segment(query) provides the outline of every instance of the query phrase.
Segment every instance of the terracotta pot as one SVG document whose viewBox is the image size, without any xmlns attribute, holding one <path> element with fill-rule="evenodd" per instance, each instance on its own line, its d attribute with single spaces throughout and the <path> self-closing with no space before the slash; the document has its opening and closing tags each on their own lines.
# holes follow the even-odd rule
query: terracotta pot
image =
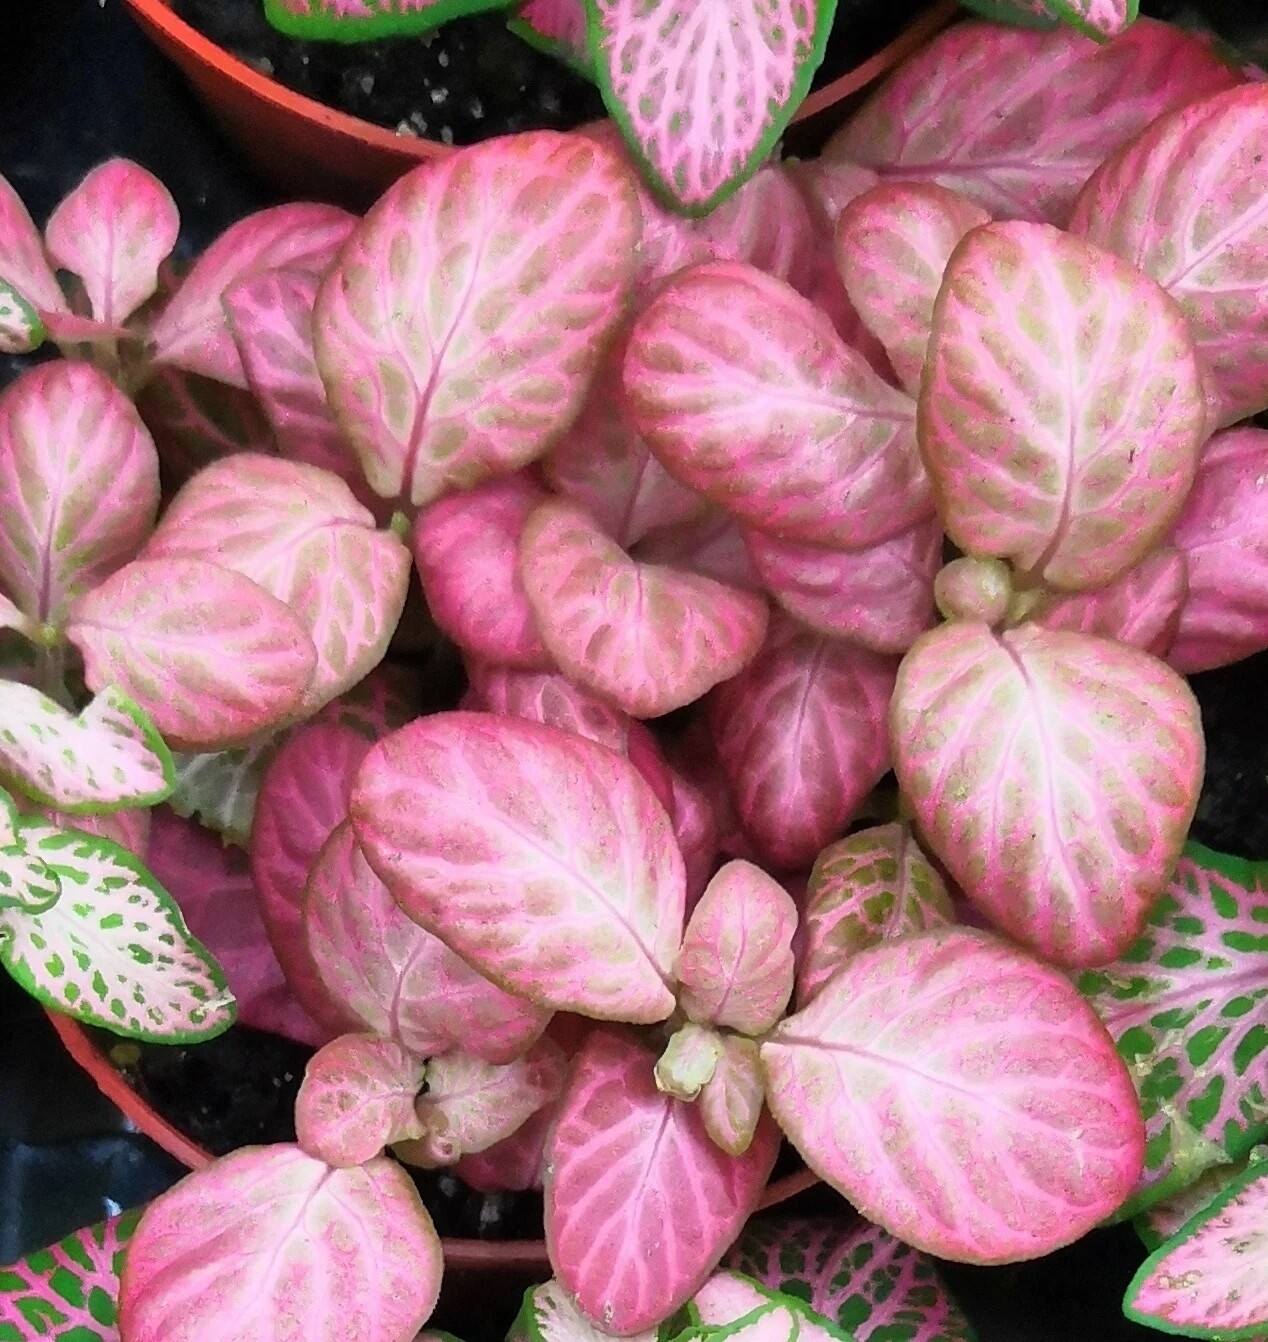
<svg viewBox="0 0 1268 1342">
<path fill-rule="evenodd" d="M 399 135 L 331 108 L 294 92 L 221 49 L 171 11 L 168 0 L 124 0 L 138 21 L 159 48 L 180 68 L 214 118 L 264 180 L 290 194 L 363 208 L 402 174 L 422 162 L 454 152 L 451 148 L 425 139 Z M 846 75 L 812 94 L 798 111 L 795 121 L 806 122 L 841 104 L 877 80 L 947 24 L 958 10 L 956 0 L 938 0 L 887 47 Z"/>
</svg>

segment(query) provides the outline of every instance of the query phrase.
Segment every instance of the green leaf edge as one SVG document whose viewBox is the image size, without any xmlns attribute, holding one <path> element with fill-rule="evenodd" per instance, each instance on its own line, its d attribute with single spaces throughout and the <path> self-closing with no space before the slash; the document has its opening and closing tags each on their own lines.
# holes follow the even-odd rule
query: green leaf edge
<svg viewBox="0 0 1268 1342">
<path fill-rule="evenodd" d="M 582 62 L 566 44 L 547 37 L 517 14 L 507 20 L 506 28 L 527 45 L 565 65 L 576 74 L 592 83 L 597 83 L 594 57 L 592 53 L 587 61 Z M 587 37 L 590 30 L 587 25 Z"/>
<path fill-rule="evenodd" d="M 674 1342 L 724 1342 L 748 1326 L 772 1305 L 785 1308 L 800 1320 L 806 1320 L 822 1328 L 838 1342 L 857 1342 L 857 1335 L 845 1330 L 834 1320 L 813 1310 L 803 1298 L 778 1291 L 743 1273 L 730 1269 L 724 1269 L 730 1275 L 742 1280 L 766 1299 L 768 1303 L 725 1325 L 710 1325 L 703 1322 L 693 1301 L 689 1301 L 683 1311 L 688 1322 L 686 1329 L 674 1337 Z"/>
<path fill-rule="evenodd" d="M 11 282 L 0 276 L 0 292 L 6 291 L 30 326 L 28 343 L 25 349 L 13 351 L 15 357 L 36 352 L 48 339 L 48 332 L 39 312 Z"/>
<path fill-rule="evenodd" d="M 363 18 L 342 18 L 326 15 L 297 15 L 278 0 L 264 0 L 265 17 L 273 28 L 284 35 L 305 40 L 353 44 L 381 38 L 420 35 L 435 29 L 452 19 L 505 7 L 506 0 L 438 0 L 421 11 L 407 14 L 382 12 Z"/>
<path fill-rule="evenodd" d="M 1112 40 L 1084 21 L 1066 0 L 1044 0 L 1059 18 L 1076 31 L 1103 45 Z M 1128 0 L 1126 22 L 1124 27 L 1130 26 L 1139 17 L 1139 0 Z"/>
<path fill-rule="evenodd" d="M 1037 15 L 1013 8 L 1014 0 L 960 0 L 963 8 L 989 21 L 1014 27 L 1038 31 L 1050 31 L 1061 24 L 1062 18 L 1056 14 Z"/>
</svg>

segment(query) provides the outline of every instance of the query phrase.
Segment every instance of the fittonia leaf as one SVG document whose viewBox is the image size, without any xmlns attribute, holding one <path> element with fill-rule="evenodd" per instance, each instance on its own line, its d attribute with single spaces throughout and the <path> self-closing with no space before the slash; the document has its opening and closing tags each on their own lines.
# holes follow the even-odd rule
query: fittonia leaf
<svg viewBox="0 0 1268 1342">
<path fill-rule="evenodd" d="M 714 1143 L 723 1151 L 736 1156 L 743 1155 L 751 1144 L 765 1108 L 765 1090 L 757 1042 L 741 1035 L 726 1035 L 721 1038 L 722 1049 L 711 1076 L 701 1089 L 697 1106 L 704 1128 Z"/>
<path fill-rule="evenodd" d="M 750 1278 L 733 1271 L 719 1271 L 704 1284 L 688 1307 L 688 1316 L 697 1321 L 702 1339 L 733 1339 L 737 1342 L 857 1342 L 852 1336 L 818 1313 L 799 1295 L 772 1290 Z"/>
<path fill-rule="evenodd" d="M 0 938 L 3 934 L 4 911 L 11 911 L 14 917 L 33 916 L 46 912 L 58 902 L 62 891 L 60 878 L 37 854 L 28 851 L 25 844 L 10 827 L 10 833 L 0 836 L 4 841 L 0 846 Z"/>
<path fill-rule="evenodd" d="M 265 0 L 265 12 L 271 24 L 280 32 L 305 40 L 354 42 L 377 37 L 402 36 L 425 32 L 453 18 L 498 6 L 493 0 Z"/>
<path fill-rule="evenodd" d="M 1232 1342 L 1263 1334 L 1268 1328 L 1268 1162 L 1255 1162 L 1214 1201 L 1146 1260 L 1128 1287 L 1123 1308 L 1128 1317 L 1170 1333 Z"/>
<path fill-rule="evenodd" d="M 540 1285 L 528 1287 L 521 1308 L 508 1334 L 507 1342 L 608 1342 L 610 1335 L 581 1313 L 563 1286 L 553 1279 Z M 631 1335 L 626 1342 L 658 1342 L 660 1334 L 656 1327 Z"/>
<path fill-rule="evenodd" d="M 43 321 L 37 311 L 12 284 L 0 278 L 0 353 L 9 355 L 29 353 L 38 349 L 44 343 L 48 333 Z"/>
<path fill-rule="evenodd" d="M 1133 1198 L 1122 1214 L 1127 1216 L 1191 1182 L 1206 1167 L 1239 1157 L 1268 1133 L 1268 1085 L 1263 1067 L 1268 1056 L 1268 1030 L 1263 1023 L 1268 987 L 1268 864 L 1247 862 L 1190 843 L 1167 890 L 1154 907 L 1148 926 L 1116 964 L 1082 975 L 1077 982 L 1104 1021 L 1137 1083 L 1148 1134 L 1144 1173 Z"/>
<path fill-rule="evenodd" d="M 593 79 L 594 69 L 589 50 L 584 0 L 528 0 L 517 8 L 513 17 L 508 20 L 508 27 L 530 45 L 562 61 L 584 76 Z"/>
<path fill-rule="evenodd" d="M 11 907 L 0 912 L 0 961 L 27 991 L 52 1009 L 129 1037 L 166 1042 L 192 1041 L 218 1035 L 235 1020 L 234 1002 L 220 969 L 188 931 L 175 903 L 134 855 L 102 839 L 30 821 L 21 823 L 18 836 L 24 851 L 38 858 L 59 881 L 63 892 L 54 905 L 38 913 Z"/>
<path fill-rule="evenodd" d="M 1154 1203 L 1134 1218 L 1133 1225 L 1145 1245 L 1151 1252 L 1179 1233 L 1184 1226 L 1197 1215 L 1211 1206 L 1219 1195 L 1244 1175 L 1251 1164 L 1268 1158 L 1268 1146 L 1254 1146 L 1240 1160 L 1211 1166 L 1194 1181 L 1161 1201 Z"/>
<path fill-rule="evenodd" d="M 183 753 L 174 756 L 175 784 L 168 803 L 177 814 L 185 818 L 197 817 L 201 824 L 221 835 L 225 841 L 245 847 L 249 841 L 257 797 L 266 770 L 278 745 L 278 737 L 269 735 L 255 744 L 238 749 L 206 753 Z"/>
<path fill-rule="evenodd" d="M 33 312 L 37 317 L 42 313 L 68 313 L 68 305 L 45 252 L 42 239 L 21 199 L 7 179 L 0 177 L 0 281 L 6 294 L 12 294 L 21 305 L 20 310 Z M 3 352 L 21 354 L 34 347 L 19 345 Z"/>
</svg>

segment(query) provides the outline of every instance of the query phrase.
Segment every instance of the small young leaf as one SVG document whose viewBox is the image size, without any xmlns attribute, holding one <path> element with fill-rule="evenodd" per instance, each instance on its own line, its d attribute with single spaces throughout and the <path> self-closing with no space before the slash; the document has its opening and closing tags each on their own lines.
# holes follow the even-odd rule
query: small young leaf
<svg viewBox="0 0 1268 1342">
<path fill-rule="evenodd" d="M 188 932 L 177 906 L 136 857 L 106 840 L 25 820 L 18 833 L 25 851 L 38 858 L 61 883 L 62 895 L 53 906 L 39 913 L 11 908 L 0 912 L 0 961 L 25 989 L 50 1008 L 128 1037 L 165 1042 L 190 1042 L 221 1034 L 235 1019 L 234 1000 L 217 965 Z"/>
<path fill-rule="evenodd" d="M 550 1144 L 545 1191 L 546 1237 L 556 1276 L 587 1317 L 610 1333 L 629 1335 L 662 1322 L 696 1292 L 756 1206 L 775 1162 L 780 1135 L 768 1116 L 763 1119 L 747 1152 L 739 1158 L 727 1155 L 711 1142 L 695 1107 L 658 1092 L 652 1077 L 654 1055 L 626 1034 L 601 1029 L 590 1035 L 577 1058 Z"/>
<path fill-rule="evenodd" d="M 80 278 L 95 321 L 119 327 L 158 291 L 160 266 L 166 261 L 177 241 L 180 224 L 179 213 L 170 193 L 156 177 L 135 163 L 116 157 L 91 170 L 77 187 L 61 201 L 48 220 L 45 237 L 48 254 L 59 267 Z"/>
<path fill-rule="evenodd" d="M 278 737 L 270 735 L 245 748 L 207 753 L 186 753 L 174 755 L 175 785 L 168 802 L 174 812 L 185 818 L 197 817 L 201 825 L 214 831 L 226 842 L 246 847 L 249 841 L 257 798 L 264 774 L 279 744 Z"/>
<path fill-rule="evenodd" d="M 594 71 L 588 43 L 584 0 L 527 0 L 516 9 L 508 24 L 511 31 L 535 48 L 555 57 L 587 78 L 593 79 Z"/>
<path fill-rule="evenodd" d="M 361 224 L 319 293 L 315 315 L 316 352 L 332 410 L 358 456 L 371 487 L 384 498 L 403 494 L 416 506 L 522 466 L 542 454 L 579 413 L 589 384 L 617 325 L 632 281 L 638 222 L 633 182 L 614 154 L 585 137 L 543 131 L 499 139 L 417 168 L 392 187 Z"/>
<path fill-rule="evenodd" d="M 509 1332 L 507 1342 L 608 1342 L 610 1335 L 582 1314 L 561 1284 L 553 1279 L 545 1283 L 527 1288 L 520 1311 Z M 627 1342 L 659 1342 L 662 1334 L 653 1327 L 633 1335 Z"/>
<path fill-rule="evenodd" d="M 0 176 L 0 280 L 20 297 L 25 305 L 38 313 L 64 313 L 70 310 L 45 252 L 42 240 L 25 206 L 8 180 Z M 4 352 L 22 353 L 27 351 L 17 349 Z"/>
<path fill-rule="evenodd" d="M 956 622 L 925 634 L 903 661 L 890 709 L 890 730 L 899 785 L 912 806 L 922 834 L 968 897 L 1004 931 L 1054 963 L 1081 968 L 1111 962 L 1139 935 L 1181 852 L 1200 789 L 1205 755 L 1197 704 L 1185 683 L 1161 663 L 1133 648 L 1078 634 L 1026 625 L 995 635 L 983 624 Z"/>
<path fill-rule="evenodd" d="M 313 642 L 299 618 L 283 603 L 248 578 L 203 559 L 171 558 L 133 561 L 90 592 L 80 596 L 70 608 L 66 634 L 84 655 L 85 677 L 90 689 L 116 683 L 145 711 L 166 740 L 178 749 L 193 750 L 242 745 L 298 709 L 314 673 L 317 660 Z"/>
<path fill-rule="evenodd" d="M 375 746 L 358 772 L 349 807 L 358 843 L 403 910 L 492 981 L 543 1006 L 608 1019 L 653 1024 L 672 1011 L 671 970 L 682 932 L 685 875 L 668 817 L 635 767 L 612 751 L 562 730 L 493 715 L 453 712 L 420 719 Z"/>
<path fill-rule="evenodd" d="M 0 355 L 18 355 L 33 352 L 41 346 L 48 337 L 48 330 L 39 313 L 12 284 L 0 277 Z"/>
<path fill-rule="evenodd" d="M 1048 0 L 1053 13 L 1079 31 L 1099 41 L 1115 38 L 1123 34 L 1138 18 L 1139 0 Z"/>
<path fill-rule="evenodd" d="M 698 1107 L 703 1124 L 712 1141 L 723 1151 L 734 1156 L 743 1155 L 750 1146 L 765 1103 L 765 1084 L 761 1069 L 758 1046 L 755 1041 L 741 1036 L 730 1035 L 724 1038 L 722 1051 L 712 1075 L 704 1085 L 698 1100 Z"/>
<path fill-rule="evenodd" d="M 985 1264 L 1038 1256 L 1073 1241 L 1118 1207 L 1140 1171 L 1145 1136 L 1130 1078 L 1095 1015 L 1063 975 L 980 931 L 943 928 L 861 951 L 801 1012 L 783 1021 L 760 1051 L 769 1103 L 781 1126 L 810 1166 L 866 1216 L 906 1243 L 942 1257 Z"/>
<path fill-rule="evenodd" d="M 233 1334 L 234 1342 L 341 1342 L 354 1336 L 361 1342 L 397 1342 L 414 1336 L 436 1306 L 442 1271 L 441 1243 L 408 1175 L 394 1162 L 382 1157 L 352 1169 L 334 1170 L 289 1144 L 244 1148 L 183 1179 L 146 1208 L 128 1249 L 120 1291 L 121 1334 L 132 1342 L 175 1342 Z"/>
<path fill-rule="evenodd" d="M 713 1076 L 724 1047 L 724 1037 L 711 1028 L 688 1021 L 673 1032 L 654 1067 L 654 1077 L 658 1089 L 664 1093 L 686 1101 L 694 1101 Z"/>
<path fill-rule="evenodd" d="M 761 647 L 767 624 L 767 605 L 761 598 L 694 574 L 631 560 L 588 516 L 569 504 L 553 502 L 540 505 L 525 525 L 520 548 L 520 573 L 543 643 L 567 675 L 637 718 L 655 717 L 693 702 L 715 685 L 739 673 Z"/>
</svg>

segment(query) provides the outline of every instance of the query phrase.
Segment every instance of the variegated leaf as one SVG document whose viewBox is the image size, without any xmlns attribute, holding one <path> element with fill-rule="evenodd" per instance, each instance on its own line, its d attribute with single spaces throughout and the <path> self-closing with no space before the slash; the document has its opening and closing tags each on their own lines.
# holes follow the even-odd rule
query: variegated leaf
<svg viewBox="0 0 1268 1342">
<path fill-rule="evenodd" d="M 39 313 L 11 283 L 0 277 L 0 354 L 13 355 L 29 353 L 38 349 L 48 337 L 48 331 Z"/>
<path fill-rule="evenodd" d="M 688 1308 L 688 1316 L 698 1323 L 700 1336 L 710 1339 L 733 1339 L 737 1342 L 856 1342 L 855 1338 L 818 1313 L 800 1295 L 773 1290 L 751 1278 L 730 1270 L 723 1270 L 714 1274 L 694 1297 Z"/>
<path fill-rule="evenodd" d="M 257 798 L 264 774 L 279 744 L 278 736 L 270 735 L 251 745 L 238 749 L 204 753 L 182 753 L 174 756 L 175 784 L 168 803 L 177 814 L 186 818 L 197 818 L 200 824 L 215 831 L 227 842 L 246 847 L 249 841 Z"/>
<path fill-rule="evenodd" d="M 549 1282 L 527 1288 L 521 1308 L 508 1334 L 507 1342 L 606 1342 L 610 1335 L 581 1313 L 561 1283 L 552 1278 Z M 630 1336 L 629 1342 L 659 1342 L 661 1335 L 659 1330 L 652 1328 Z"/>
<path fill-rule="evenodd" d="M 1199 1213 L 1210 1207 L 1220 1193 L 1244 1174 L 1252 1163 L 1268 1159 L 1268 1146 L 1256 1145 L 1239 1160 L 1211 1166 L 1190 1184 L 1144 1210 L 1134 1219 L 1133 1224 L 1146 1248 L 1152 1252 L 1174 1236 Z"/>
<path fill-rule="evenodd" d="M 0 176 L 0 281 L 20 298 L 24 306 L 38 313 L 65 313 L 70 310 L 45 252 L 42 239 L 25 206 L 8 180 Z M 25 353 L 27 349 L 18 348 L 3 351 L 9 353 Z"/>
</svg>

